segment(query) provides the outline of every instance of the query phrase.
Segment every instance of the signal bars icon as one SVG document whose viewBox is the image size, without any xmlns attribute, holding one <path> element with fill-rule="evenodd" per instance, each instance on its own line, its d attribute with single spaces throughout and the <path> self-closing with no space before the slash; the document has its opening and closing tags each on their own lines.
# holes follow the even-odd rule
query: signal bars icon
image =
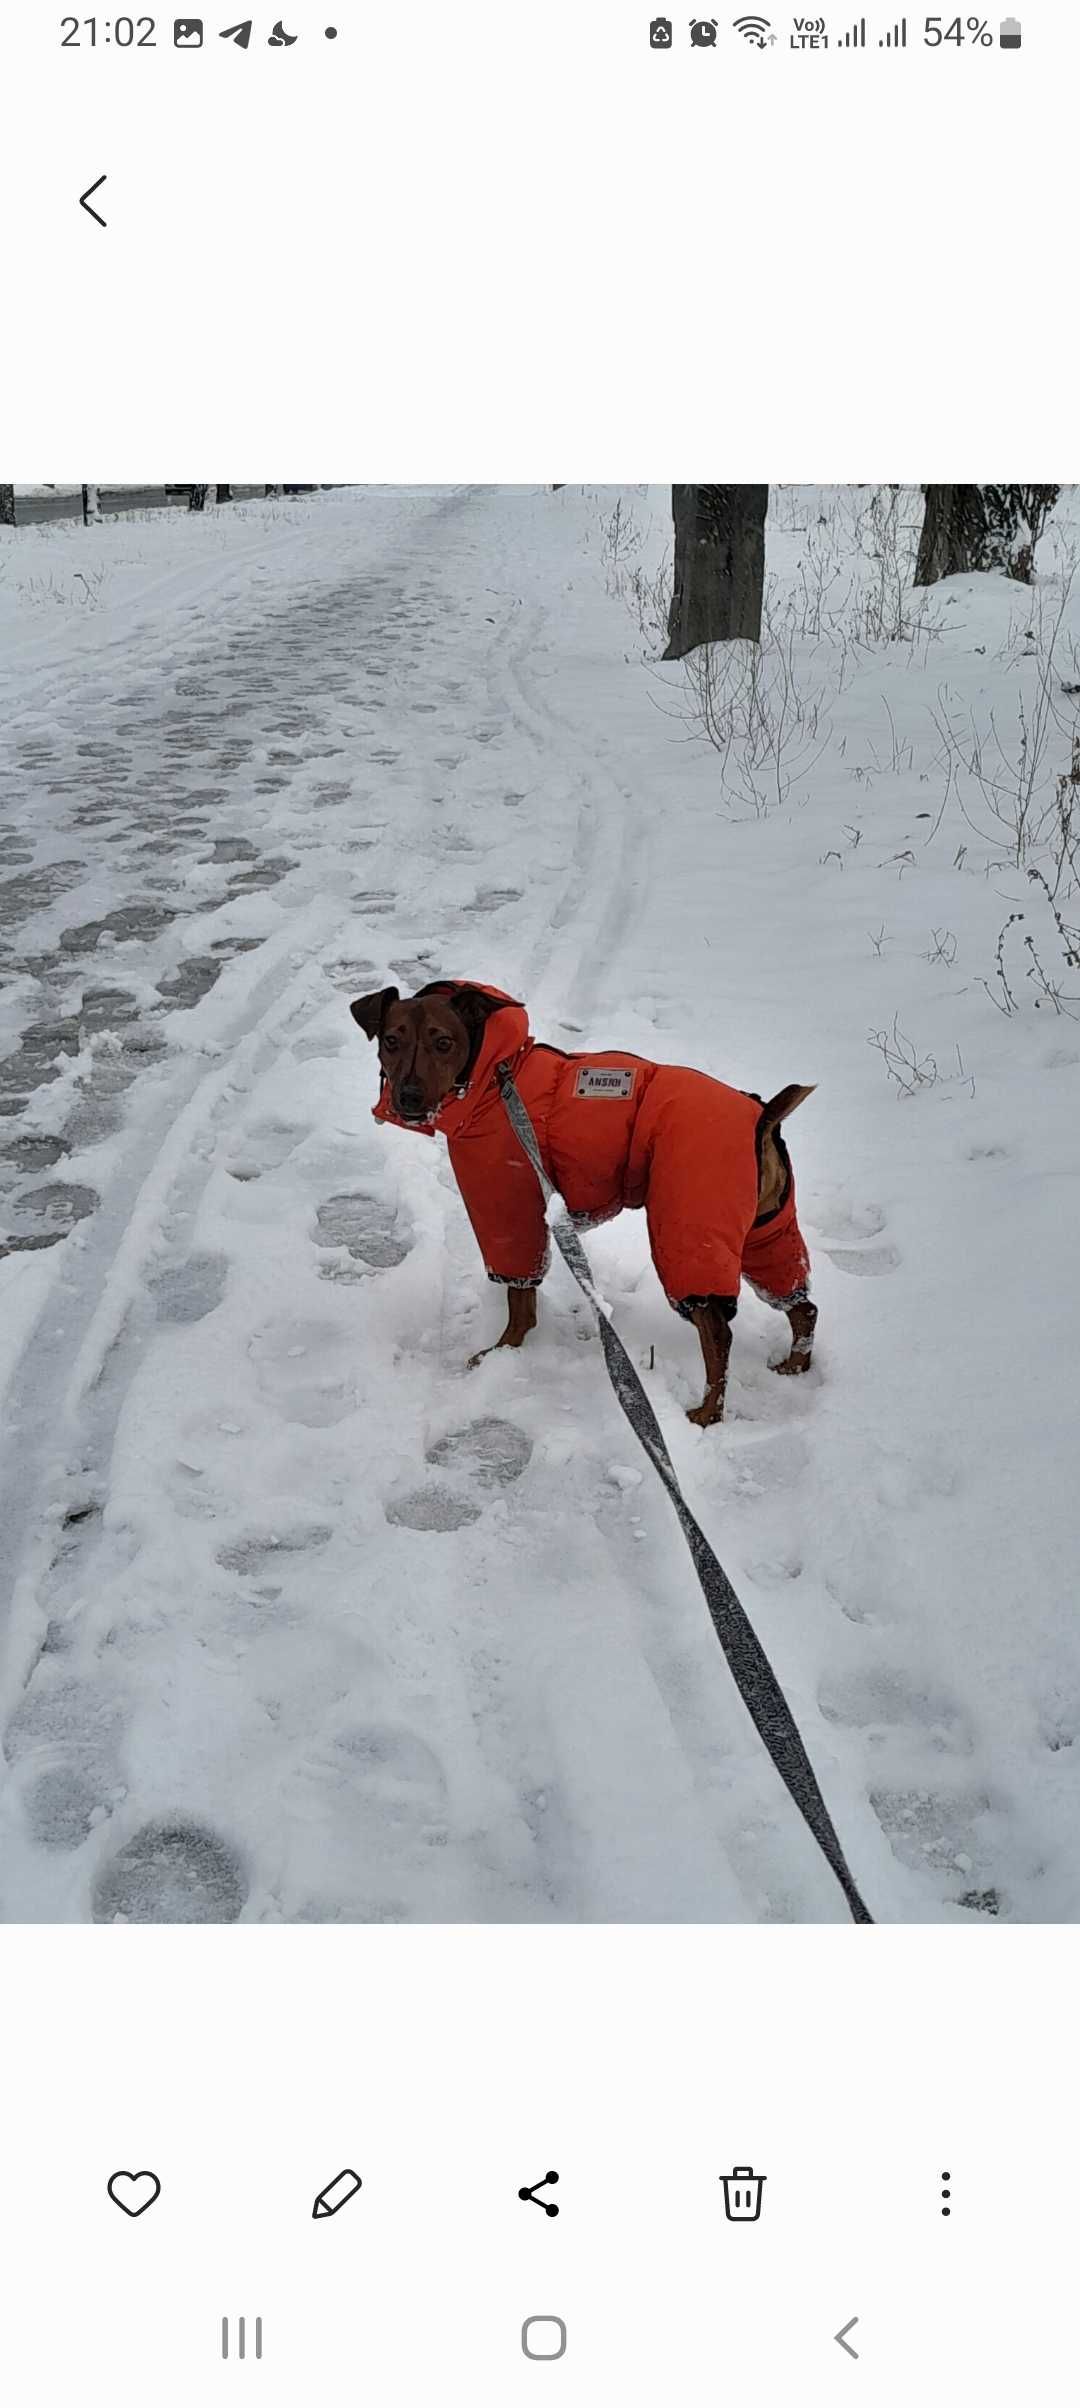
<svg viewBox="0 0 1080 2408">
<path fill-rule="evenodd" d="M 906 17 L 899 21 L 890 32 L 886 32 L 885 36 L 879 40 L 878 47 L 907 47 L 907 22 Z"/>
<path fill-rule="evenodd" d="M 866 48 L 866 19 L 862 16 L 850 30 L 837 40 L 836 48 Z"/>
</svg>

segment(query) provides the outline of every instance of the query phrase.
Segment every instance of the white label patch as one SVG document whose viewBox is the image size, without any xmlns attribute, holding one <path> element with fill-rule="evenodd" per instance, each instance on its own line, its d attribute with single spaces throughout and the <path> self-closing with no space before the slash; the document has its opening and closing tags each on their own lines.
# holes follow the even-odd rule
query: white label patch
<svg viewBox="0 0 1080 2408">
<path fill-rule="evenodd" d="M 611 1098 L 624 1101 L 632 1095 L 637 1072 L 629 1068 L 613 1068 L 582 1066 L 577 1075 L 574 1092 L 578 1098 Z"/>
</svg>

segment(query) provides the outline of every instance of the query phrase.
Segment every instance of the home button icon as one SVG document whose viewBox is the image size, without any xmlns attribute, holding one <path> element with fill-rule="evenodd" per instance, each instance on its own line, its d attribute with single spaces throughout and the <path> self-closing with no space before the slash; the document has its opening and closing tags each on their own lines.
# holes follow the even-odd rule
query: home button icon
<svg viewBox="0 0 1080 2408">
<path fill-rule="evenodd" d="M 567 2344 L 567 2329 L 564 2321 L 559 2317 L 547 2315 L 528 2317 L 522 2326 L 521 2343 L 524 2355 L 531 2360 L 553 2361 L 565 2356 Z"/>
</svg>

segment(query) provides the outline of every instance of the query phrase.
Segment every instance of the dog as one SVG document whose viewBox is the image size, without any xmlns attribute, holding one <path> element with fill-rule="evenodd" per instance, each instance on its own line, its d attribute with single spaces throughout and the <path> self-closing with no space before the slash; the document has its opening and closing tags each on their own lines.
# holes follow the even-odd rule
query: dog
<svg viewBox="0 0 1080 2408">
<path fill-rule="evenodd" d="M 501 1337 L 470 1360 L 470 1369 L 497 1347 L 519 1347 L 537 1322 L 537 1292 L 549 1264 L 548 1234 L 542 1190 L 506 1115 L 497 1073 L 508 1068 L 531 1119 L 547 1173 L 579 1229 L 598 1224 L 625 1208 L 645 1208 L 653 1261 L 670 1305 L 697 1328 L 705 1366 L 706 1395 L 687 1417 L 702 1427 L 722 1421 L 733 1323 L 742 1277 L 791 1324 L 791 1351 L 772 1368 L 788 1376 L 809 1370 L 818 1312 L 809 1295 L 810 1262 L 796 1216 L 794 1180 L 780 1125 L 815 1089 L 791 1084 L 767 1102 L 693 1070 L 616 1052 L 572 1053 L 533 1040 L 524 1006 L 499 988 L 441 978 L 403 1001 L 393 985 L 351 1002 L 352 1017 L 378 1049 L 381 1079 L 374 1119 L 448 1140 L 451 1163 L 490 1278 L 508 1290 L 508 1320 Z"/>
</svg>

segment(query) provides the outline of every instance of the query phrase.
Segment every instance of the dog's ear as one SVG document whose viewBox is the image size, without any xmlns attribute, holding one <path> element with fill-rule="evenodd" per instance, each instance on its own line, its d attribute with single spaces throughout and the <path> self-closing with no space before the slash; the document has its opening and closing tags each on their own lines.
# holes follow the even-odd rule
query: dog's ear
<svg viewBox="0 0 1080 2408">
<path fill-rule="evenodd" d="M 512 998 L 489 994 L 476 987 L 466 985 L 453 988 L 447 998 L 474 1036 L 481 1033 L 489 1017 L 513 1002 Z"/>
<path fill-rule="evenodd" d="M 471 1075 L 481 1048 L 487 1020 L 511 999 L 488 994 L 475 987 L 463 986 L 452 989 L 447 999 L 464 1024 L 470 1039 L 470 1049 L 464 1076 Z"/>
<path fill-rule="evenodd" d="M 354 1019 L 370 1040 L 378 1039 L 388 1009 L 399 1000 L 399 988 L 392 986 L 352 1001 L 349 1008 Z"/>
</svg>

